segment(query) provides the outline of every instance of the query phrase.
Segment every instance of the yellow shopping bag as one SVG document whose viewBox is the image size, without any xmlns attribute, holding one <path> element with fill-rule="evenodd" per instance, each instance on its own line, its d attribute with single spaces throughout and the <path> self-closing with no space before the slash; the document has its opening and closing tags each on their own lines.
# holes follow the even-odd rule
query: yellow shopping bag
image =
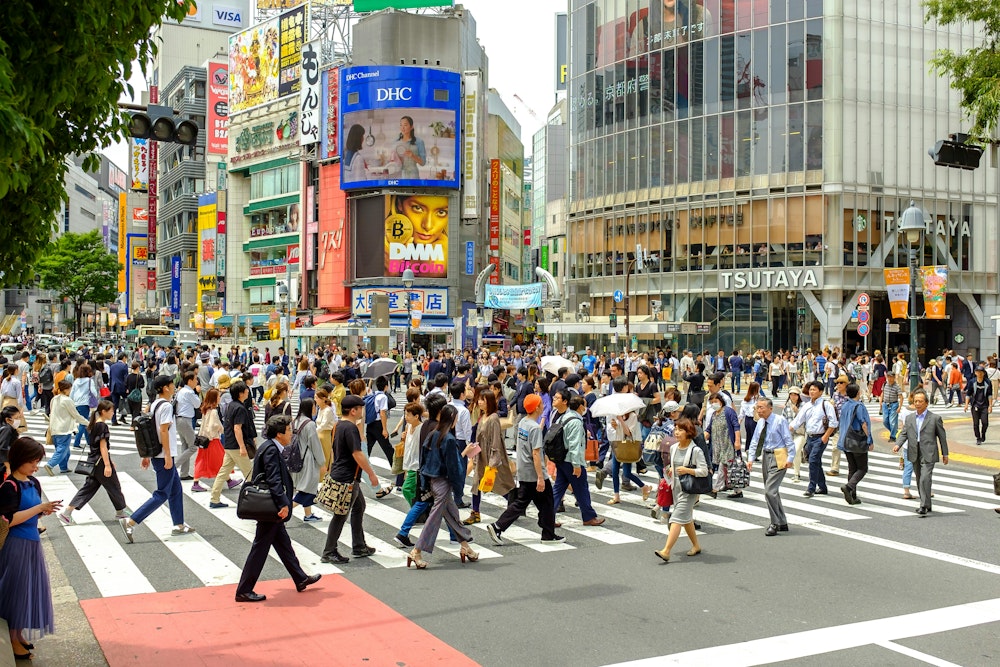
<svg viewBox="0 0 1000 667">
<path fill-rule="evenodd" d="M 482 478 L 479 485 L 479 490 L 484 493 L 491 492 L 494 486 L 496 475 L 496 468 L 487 466 L 484 471 Z"/>
</svg>

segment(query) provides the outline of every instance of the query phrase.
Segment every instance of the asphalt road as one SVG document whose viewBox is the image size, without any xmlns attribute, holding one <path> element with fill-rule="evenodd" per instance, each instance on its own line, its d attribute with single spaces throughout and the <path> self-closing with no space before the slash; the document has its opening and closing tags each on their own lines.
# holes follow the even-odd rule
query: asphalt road
<svg viewBox="0 0 1000 667">
<path fill-rule="evenodd" d="M 408 506 L 399 494 L 377 502 L 367 488 L 366 536 L 377 556 L 338 567 L 318 563 L 329 519 L 313 524 L 302 523 L 300 508 L 288 528 L 306 570 L 345 577 L 481 665 L 741 664 L 878 665 L 942 664 L 991 665 L 1000 660 L 1000 554 L 996 547 L 1000 522 L 990 474 L 980 468 L 939 465 L 935 473 L 935 511 L 925 519 L 914 514 L 915 501 L 902 501 L 896 457 L 874 453 L 872 471 L 859 488 L 862 505 L 848 506 L 837 491 L 844 477 L 830 479 L 831 497 L 803 498 L 804 483 L 793 484 L 789 475 L 781 489 L 792 530 L 769 539 L 763 535 L 768 521 L 757 471 L 744 500 L 704 499 L 694 513 L 702 525 L 702 555 L 686 558 L 687 540 L 682 536 L 668 565 L 651 553 L 663 546 L 667 527 L 655 522 L 637 492 L 622 492 L 623 503 L 609 508 L 610 484 L 593 495 L 596 509 L 608 521 L 599 529 L 584 527 L 570 496 L 564 521 L 565 545 L 542 544 L 534 520 L 521 519 L 503 547 L 491 544 L 483 523 L 472 528 L 481 561 L 463 566 L 445 536 L 423 572 L 405 568 L 405 553 L 390 543 Z M 252 525 L 234 518 L 236 490 L 225 494 L 232 506 L 223 512 L 207 509 L 208 493 L 191 493 L 185 481 L 185 519 L 199 531 L 194 537 L 170 538 L 167 510 L 157 511 L 136 533 L 136 544 L 126 545 L 104 492 L 76 514 L 77 526 L 63 527 L 54 516 L 45 519 L 48 540 L 76 596 L 83 600 L 156 591 L 172 591 L 234 583 L 248 551 Z M 155 487 L 152 471 L 142 472 L 127 429 L 112 429 L 112 448 L 130 507 L 138 507 Z M 68 499 L 84 478 L 70 474 L 52 478 L 40 473 L 48 497 Z M 503 499 L 486 496 L 482 511 L 493 518 L 502 511 Z M 261 579 L 287 579 L 287 573 L 271 558 Z M 45 425 L 40 418 L 30 417 L 31 432 L 40 436 Z M 385 461 L 372 460 L 385 473 Z"/>
</svg>

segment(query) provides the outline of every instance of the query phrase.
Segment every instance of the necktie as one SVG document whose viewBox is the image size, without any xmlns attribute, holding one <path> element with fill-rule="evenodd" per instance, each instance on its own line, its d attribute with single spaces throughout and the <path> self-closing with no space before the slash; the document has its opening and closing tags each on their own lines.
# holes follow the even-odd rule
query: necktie
<svg viewBox="0 0 1000 667">
<path fill-rule="evenodd" d="M 762 455 L 765 441 L 767 433 L 767 429 L 768 421 L 764 419 L 761 432 L 756 452 L 755 453 L 755 460 L 762 460 Z"/>
</svg>

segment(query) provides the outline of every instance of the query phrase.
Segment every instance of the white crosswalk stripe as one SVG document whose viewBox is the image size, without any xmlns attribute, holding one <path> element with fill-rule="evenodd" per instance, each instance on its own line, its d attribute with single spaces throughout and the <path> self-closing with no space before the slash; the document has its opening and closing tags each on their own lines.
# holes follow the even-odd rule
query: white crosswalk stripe
<svg viewBox="0 0 1000 667">
<path fill-rule="evenodd" d="M 47 522 L 52 540 L 62 540 L 64 551 L 80 559 L 98 594 L 105 597 L 181 587 L 155 575 L 155 569 L 169 560 L 176 572 L 188 572 L 205 586 L 237 582 L 256 525 L 236 518 L 235 492 L 226 492 L 227 508 L 208 509 L 210 493 L 192 493 L 190 482 L 183 482 L 187 521 L 198 529 L 198 534 L 174 537 L 167 507 L 155 511 L 136 532 L 136 545 L 125 544 L 119 526 L 103 508 L 110 506 L 101 491 L 94 502 L 101 510 L 88 506 L 74 512 L 75 525 L 63 527 L 50 518 Z M 488 493 L 482 499 L 482 522 L 472 526 L 476 548 L 483 559 L 520 558 L 536 553 L 546 558 L 559 558 L 558 553 L 590 548 L 623 548 L 644 541 L 659 547 L 670 528 L 652 516 L 656 492 L 644 503 L 639 492 L 622 491 L 620 505 L 608 506 L 612 481 L 607 479 L 603 491 L 590 486 L 595 511 L 607 520 L 601 527 L 584 526 L 570 493 L 563 498 L 568 512 L 556 515 L 566 542 L 542 542 L 535 508 L 503 533 L 504 546 L 492 547 L 485 528 L 507 507 L 504 498 Z M 874 452 L 870 456 L 870 471 L 858 488 L 862 504 L 851 506 L 845 503 L 838 490 L 846 480 L 846 460 L 841 462 L 841 475 L 827 478 L 829 495 L 803 498 L 808 478 L 808 466 L 801 468 L 802 483 L 793 483 L 789 474 L 781 490 L 789 524 L 839 527 L 873 518 L 892 520 L 916 517 L 917 500 L 903 500 L 899 456 Z M 319 506 L 313 510 L 324 520 L 306 525 L 298 507 L 288 525 L 296 553 L 306 571 L 327 574 L 350 574 L 352 569 L 367 567 L 405 569 L 405 552 L 392 542 L 410 507 L 399 493 L 393 493 L 378 501 L 366 487 L 365 541 L 377 550 L 373 556 L 341 567 L 319 562 L 332 516 Z M 755 469 L 742 499 L 702 497 L 694 516 L 703 525 L 700 534 L 763 530 L 771 521 L 763 498 L 761 470 Z M 996 507 L 989 474 L 955 471 L 939 464 L 934 471 L 934 512 L 947 515 Z M 152 472 L 119 475 L 130 507 L 139 507 L 156 487 Z M 46 496 L 68 502 L 85 478 L 76 475 L 44 476 L 40 477 Z M 449 542 L 446 526 L 442 523 L 432 561 L 443 566 L 457 561 L 459 546 Z M 377 455 L 372 457 L 373 465 L 387 481 L 389 463 Z M 131 444 L 131 431 L 119 426 L 111 438 Z M 346 526 L 340 541 L 342 554 L 350 554 L 350 529 Z M 652 467 L 643 477 L 649 484 L 659 483 Z M 423 526 L 417 524 L 409 535 L 415 541 Z M 258 426 L 263 431 L 263 411 L 256 413 Z M 829 470 L 830 451 L 824 455 L 824 470 Z M 273 552 L 269 562 L 279 562 Z M 156 564 L 149 560 L 155 552 Z"/>
</svg>

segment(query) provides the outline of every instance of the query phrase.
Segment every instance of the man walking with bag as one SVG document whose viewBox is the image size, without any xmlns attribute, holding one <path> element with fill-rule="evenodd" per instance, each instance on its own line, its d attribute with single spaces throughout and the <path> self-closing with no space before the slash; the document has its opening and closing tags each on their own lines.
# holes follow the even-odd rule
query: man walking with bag
<svg viewBox="0 0 1000 667">
<path fill-rule="evenodd" d="M 291 498 L 293 491 L 291 476 L 280 452 L 290 445 L 292 440 L 291 419 L 283 415 L 275 415 L 266 424 L 266 440 L 261 446 L 255 458 L 251 481 L 259 475 L 264 476 L 277 510 L 275 521 L 257 521 L 255 536 L 234 596 L 237 602 L 261 602 L 267 599 L 265 595 L 257 594 L 253 589 L 265 564 L 272 545 L 295 583 L 297 592 L 303 592 L 308 586 L 320 581 L 321 574 L 308 575 L 304 572 L 294 551 L 285 524 L 291 517 Z"/>
<path fill-rule="evenodd" d="M 752 471 L 754 461 L 761 460 L 765 497 L 771 522 L 765 533 L 766 536 L 774 536 L 779 532 L 788 532 L 787 521 L 779 495 L 781 483 L 788 468 L 792 467 L 795 455 L 795 445 L 791 435 L 792 430 L 784 417 L 773 413 L 772 399 L 760 398 L 756 404 L 757 413 L 759 421 L 748 448 L 747 470 Z M 822 401 L 822 383 L 816 383 Z"/>
<path fill-rule="evenodd" d="M 868 452 L 873 449 L 872 428 L 870 417 L 864 405 L 857 400 L 860 393 L 860 386 L 850 383 L 846 388 L 847 399 L 841 409 L 840 434 L 837 447 L 846 454 L 849 470 L 849 478 L 846 484 L 840 487 L 846 502 L 852 506 L 861 502 L 857 497 L 857 487 L 868 471 Z"/>
<path fill-rule="evenodd" d="M 932 482 L 933 466 L 940 460 L 945 466 L 949 463 L 947 439 L 942 418 L 928 411 L 928 399 L 925 391 L 920 388 L 911 393 L 916 412 L 907 416 L 897 444 L 893 448 L 893 452 L 897 452 L 905 446 L 907 450 L 907 458 L 912 463 L 916 477 L 920 501 L 920 506 L 916 511 L 922 518 L 931 512 Z"/>
<path fill-rule="evenodd" d="M 574 497 L 581 511 L 584 525 L 591 526 L 598 526 L 604 523 L 605 519 L 598 517 L 592 505 L 587 478 L 585 456 L 586 434 L 581 415 L 586 406 L 584 399 L 578 396 L 572 396 L 569 389 L 564 388 L 555 392 L 552 397 L 552 406 L 556 415 L 549 430 L 554 439 L 561 438 L 565 454 L 561 461 L 553 459 L 556 467 L 556 479 L 553 489 L 553 499 L 554 507 L 559 507 L 568 486 L 572 488 Z M 558 427 L 561 433 L 554 433 Z M 562 526 L 556 522 L 555 527 Z M 544 440 L 549 440 L 548 434 Z"/>
</svg>

